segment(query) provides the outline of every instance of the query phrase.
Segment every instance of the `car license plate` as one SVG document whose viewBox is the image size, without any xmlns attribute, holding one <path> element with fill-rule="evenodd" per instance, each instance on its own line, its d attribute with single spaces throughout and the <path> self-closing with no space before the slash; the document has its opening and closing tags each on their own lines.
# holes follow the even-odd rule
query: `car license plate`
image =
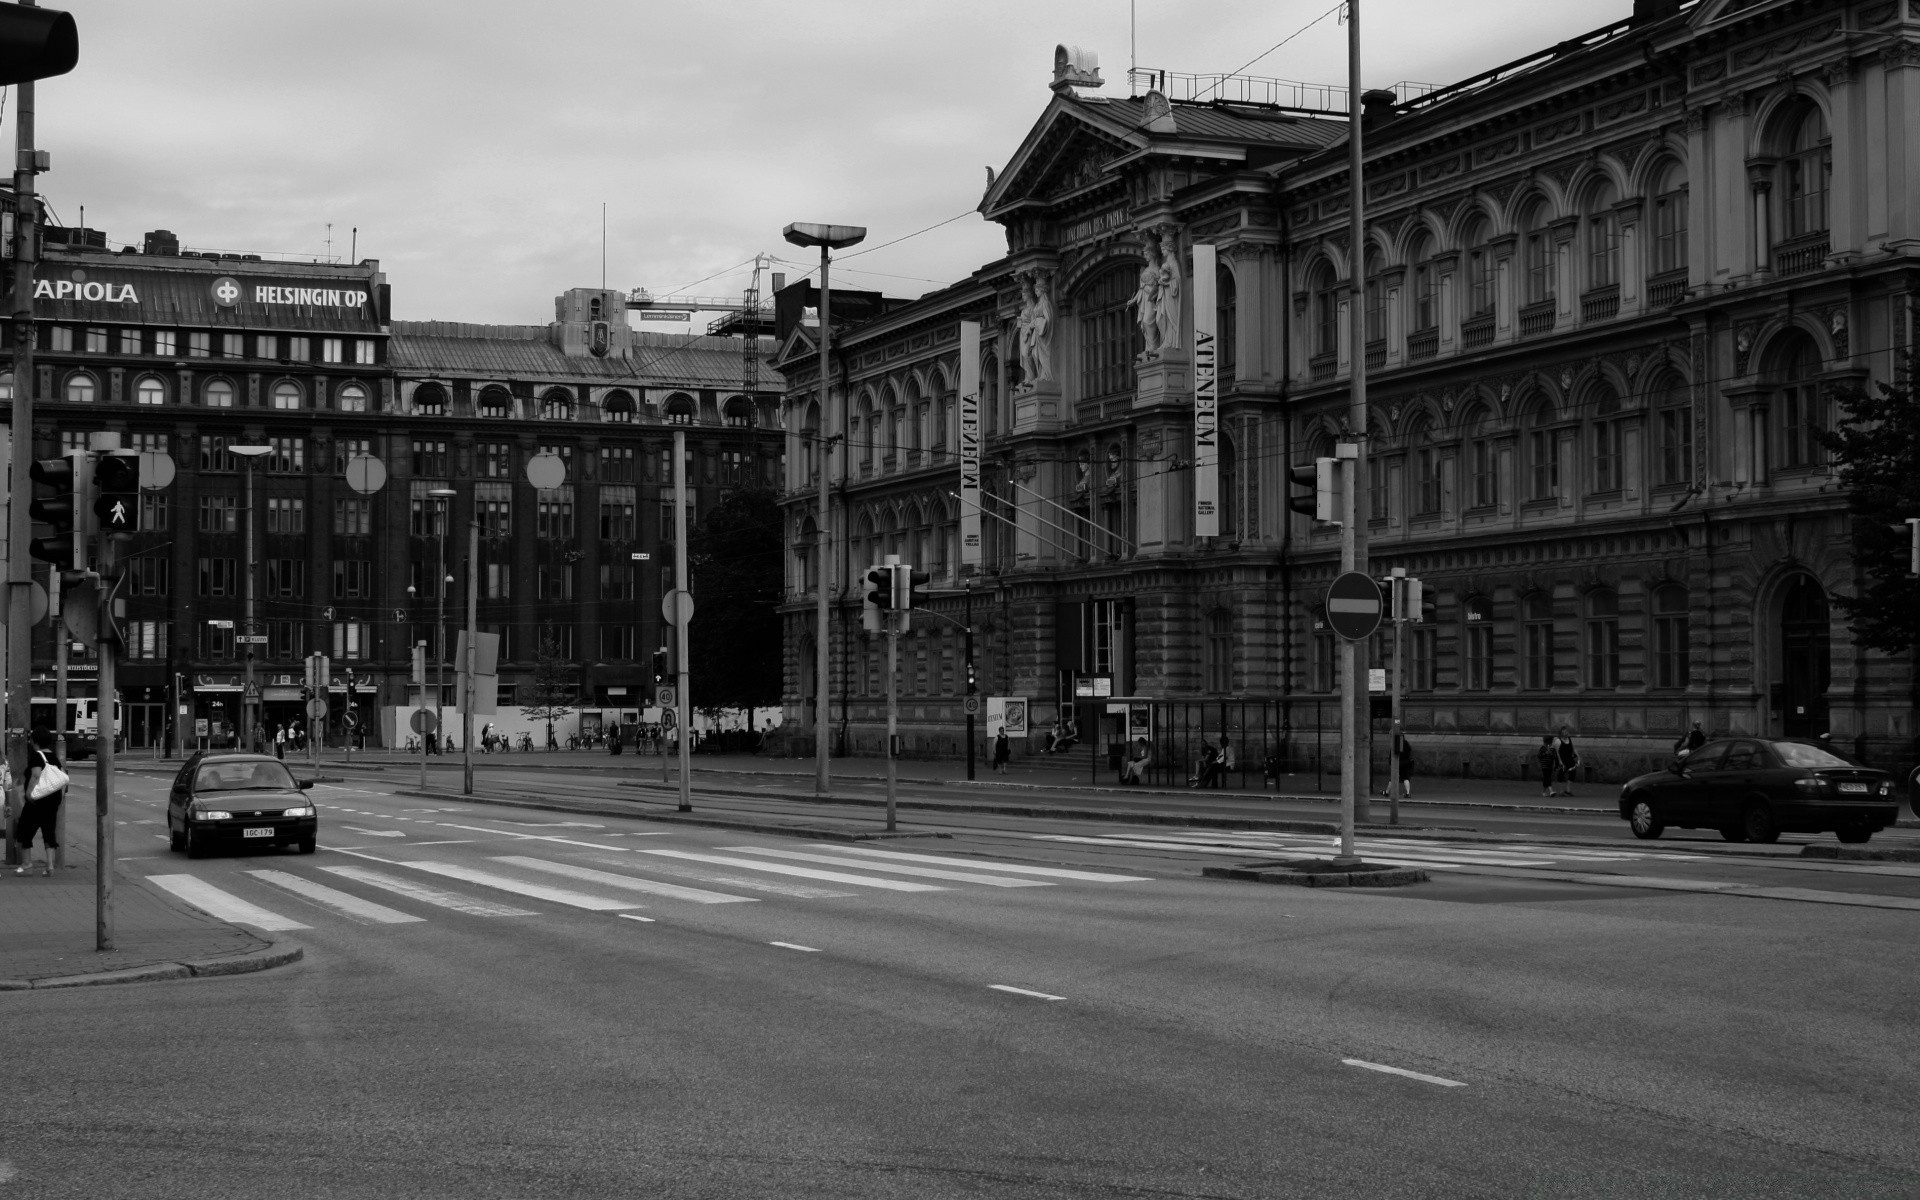
<svg viewBox="0 0 1920 1200">
<path fill-rule="evenodd" d="M 1868 793 L 1870 789 L 1869 785 L 1864 783 L 1852 783 L 1844 782 L 1839 784 L 1839 791 L 1847 793 Z"/>
<path fill-rule="evenodd" d="M 248 838 L 263 837 L 270 837 L 274 835 L 275 830 L 270 827 L 252 827 L 244 829 L 243 836 Z"/>
</svg>

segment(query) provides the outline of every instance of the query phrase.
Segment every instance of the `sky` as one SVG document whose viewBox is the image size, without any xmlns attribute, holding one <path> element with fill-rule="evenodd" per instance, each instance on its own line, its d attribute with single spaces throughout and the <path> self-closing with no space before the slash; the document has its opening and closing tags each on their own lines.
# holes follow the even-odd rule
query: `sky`
<svg viewBox="0 0 1920 1200">
<path fill-rule="evenodd" d="M 912 297 L 959 279 L 1005 252 L 1001 231 L 975 214 L 989 167 L 1002 168 L 1049 100 L 1053 47 L 1063 41 L 1097 53 L 1109 95 L 1125 95 L 1131 21 L 1140 66 L 1195 73 L 1231 72 L 1343 85 L 1347 33 L 1325 0 L 935 0 L 560 0 L 512 4 L 471 0 L 70 0 L 82 43 L 75 72 L 37 85 L 37 144 L 53 161 L 39 182 L 59 223 L 103 229 L 114 246 L 168 228 L 189 248 L 379 260 L 392 286 L 395 319 L 531 324 L 550 322 L 559 292 L 602 283 L 602 204 L 609 287 L 737 298 L 759 252 L 794 279 L 815 265 L 818 253 L 785 244 L 780 230 L 794 220 L 866 225 L 867 245 L 836 258 L 835 284 Z M 1461 79 L 1631 14 L 1632 0 L 1362 0 L 1366 85 Z M 0 136 L 13 145 L 16 102 L 9 88 Z"/>
</svg>

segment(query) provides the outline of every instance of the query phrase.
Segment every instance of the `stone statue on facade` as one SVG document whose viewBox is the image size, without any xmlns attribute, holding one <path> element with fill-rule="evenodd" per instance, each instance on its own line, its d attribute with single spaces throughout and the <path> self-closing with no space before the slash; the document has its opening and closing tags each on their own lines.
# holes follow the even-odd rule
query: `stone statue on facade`
<svg viewBox="0 0 1920 1200">
<path fill-rule="evenodd" d="M 1161 347 L 1159 326 L 1157 318 L 1162 284 L 1162 271 L 1159 259 L 1159 242 L 1150 232 L 1144 235 L 1144 247 L 1145 261 L 1140 272 L 1138 289 L 1133 298 L 1136 316 L 1142 334 L 1145 357 L 1157 357 Z"/>
<path fill-rule="evenodd" d="M 1028 385 L 1051 381 L 1051 336 L 1053 320 L 1053 308 L 1050 296 L 1050 280 L 1044 271 L 1035 270 L 1021 273 L 1022 303 L 1018 319 L 1020 360 L 1023 376 Z"/>
<path fill-rule="evenodd" d="M 1160 268 L 1160 283 L 1154 315 L 1158 336 L 1158 349 L 1161 354 L 1180 350 L 1182 345 L 1181 328 L 1181 306 L 1182 292 L 1178 230 L 1169 224 L 1160 230 L 1161 252 L 1159 256 Z"/>
</svg>

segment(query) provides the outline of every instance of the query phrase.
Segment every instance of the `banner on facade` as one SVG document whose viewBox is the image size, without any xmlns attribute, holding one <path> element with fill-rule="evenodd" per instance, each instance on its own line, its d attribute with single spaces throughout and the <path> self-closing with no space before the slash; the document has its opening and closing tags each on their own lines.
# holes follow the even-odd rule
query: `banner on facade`
<svg viewBox="0 0 1920 1200">
<path fill-rule="evenodd" d="M 1196 537 L 1213 537 L 1219 534 L 1218 460 L 1217 324 L 1216 313 L 1216 250 L 1212 244 L 1196 243 L 1193 248 L 1194 360 L 1194 508 Z"/>
<path fill-rule="evenodd" d="M 960 327 L 959 410 L 959 436 L 960 562 L 962 576 L 977 573 L 982 563 L 981 478 L 980 338 L 981 326 L 977 321 L 961 321 Z"/>
</svg>

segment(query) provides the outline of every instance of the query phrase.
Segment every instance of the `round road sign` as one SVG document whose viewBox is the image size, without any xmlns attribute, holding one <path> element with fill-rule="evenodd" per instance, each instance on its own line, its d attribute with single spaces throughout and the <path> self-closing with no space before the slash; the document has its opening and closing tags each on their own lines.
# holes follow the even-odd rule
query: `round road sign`
<svg viewBox="0 0 1920 1200">
<path fill-rule="evenodd" d="M 683 589 L 673 589 L 662 597 L 662 606 L 663 618 L 669 623 L 677 626 L 689 622 L 694 614 L 694 599 L 691 593 Z"/>
<path fill-rule="evenodd" d="M 543 451 L 532 456 L 527 460 L 526 473 L 529 482 L 538 490 L 552 490 L 564 485 L 566 478 L 565 462 L 556 454 Z"/>
<path fill-rule="evenodd" d="M 967 715 L 977 715 L 981 710 L 980 696 L 974 695 L 968 695 L 963 698 L 963 712 Z"/>
<path fill-rule="evenodd" d="M 437 726 L 438 722 L 434 711 L 423 709 L 418 709 L 411 715 L 409 723 L 413 732 L 422 734 L 432 732 Z"/>
<path fill-rule="evenodd" d="M 349 459 L 345 473 L 348 484 L 356 493 L 371 494 L 380 490 L 386 481 L 387 473 L 382 461 L 370 454 L 356 454 Z"/>
<path fill-rule="evenodd" d="M 1348 572 L 1339 576 L 1328 589 L 1326 607 L 1328 622 L 1339 636 L 1350 641 L 1364 640 L 1375 632 L 1382 619 L 1382 599 L 1379 585 L 1365 573 Z"/>
<path fill-rule="evenodd" d="M 324 720 L 328 714 L 328 702 L 323 699 L 316 698 L 309 701 L 307 705 L 307 716 L 313 720 Z"/>
</svg>

